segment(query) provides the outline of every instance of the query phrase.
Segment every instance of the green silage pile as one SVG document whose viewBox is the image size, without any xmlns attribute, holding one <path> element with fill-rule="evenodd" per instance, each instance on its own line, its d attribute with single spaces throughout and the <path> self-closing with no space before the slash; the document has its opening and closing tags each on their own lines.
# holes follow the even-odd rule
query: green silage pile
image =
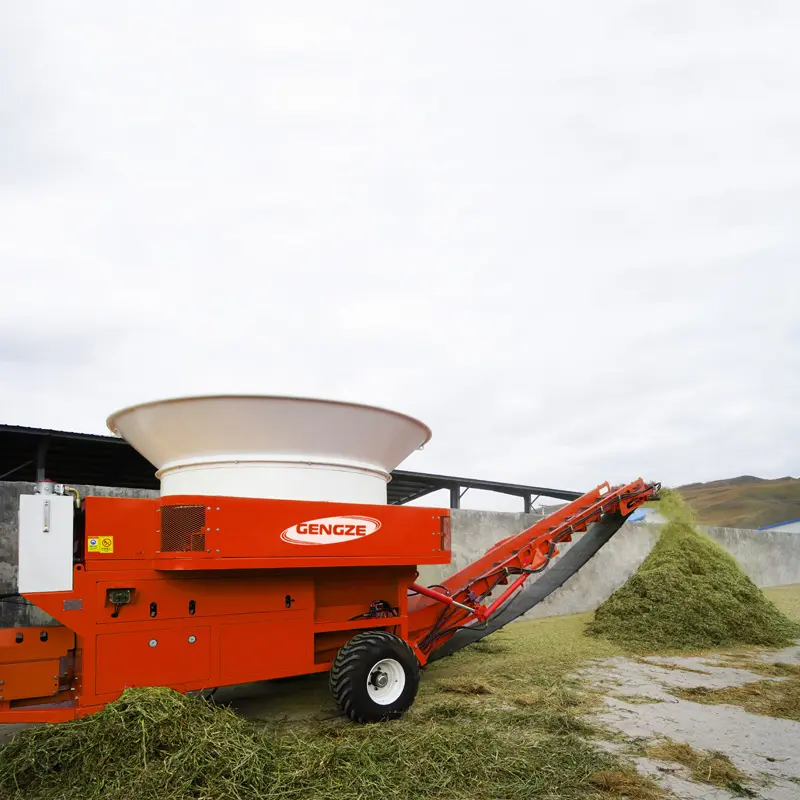
<svg viewBox="0 0 800 800">
<path fill-rule="evenodd" d="M 591 635 L 600 636 L 636 649 L 704 649 L 721 646 L 751 645 L 775 647 L 789 645 L 800 635 L 800 626 L 782 614 L 742 571 L 732 556 L 696 528 L 691 512 L 677 493 L 665 490 L 659 509 L 669 520 L 655 546 L 634 575 L 597 609 L 594 620 L 586 630 Z"/>
</svg>

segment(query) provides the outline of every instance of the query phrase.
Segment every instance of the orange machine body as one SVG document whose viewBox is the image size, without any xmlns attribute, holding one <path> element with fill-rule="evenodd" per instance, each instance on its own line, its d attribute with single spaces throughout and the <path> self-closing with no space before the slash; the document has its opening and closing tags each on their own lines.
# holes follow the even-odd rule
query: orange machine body
<svg viewBox="0 0 800 800">
<path fill-rule="evenodd" d="M 127 686 L 167 685 L 183 692 L 329 670 L 338 649 L 360 629 L 386 629 L 408 640 L 408 593 L 417 576 L 417 564 L 450 564 L 450 510 L 386 505 L 379 506 L 220 497 L 171 496 L 155 499 L 87 498 L 76 525 L 72 591 L 29 594 L 25 597 L 58 621 L 62 626 L 0 630 L 0 722 L 60 721 L 92 713 L 118 697 Z"/>
</svg>

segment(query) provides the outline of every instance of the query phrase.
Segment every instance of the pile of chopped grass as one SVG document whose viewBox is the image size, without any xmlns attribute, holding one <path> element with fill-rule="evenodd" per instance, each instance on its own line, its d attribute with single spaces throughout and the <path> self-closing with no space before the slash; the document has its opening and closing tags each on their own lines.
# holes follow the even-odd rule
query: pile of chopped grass
<svg viewBox="0 0 800 800">
<path fill-rule="evenodd" d="M 611 755 L 599 750 L 581 736 L 584 726 L 578 718 L 548 706 L 546 699 L 534 709 L 503 710 L 482 704 L 483 698 L 455 698 L 422 703 L 401 720 L 362 727 L 341 719 L 322 722 L 288 722 L 261 728 L 225 709 L 163 689 L 133 689 L 95 715 L 75 721 L 24 730 L 0 750 L 0 798 L 23 800 L 187 800 L 241 800 L 252 797 L 280 800 L 349 800 L 427 798 L 434 800 L 487 800 L 500 797 L 557 797 L 565 800 L 600 796 L 598 774 L 621 774 L 626 786 L 655 791 L 653 785 Z M 617 796 L 604 789 L 602 797 Z"/>
<path fill-rule="evenodd" d="M 255 731 L 248 723 L 231 712 L 185 696 L 166 688 L 128 689 L 119 700 L 110 704 L 97 714 L 71 722 L 41 726 L 21 732 L 0 750 L 0 789 L 24 797 L 49 797 L 122 798 L 127 796 L 139 798 L 211 797 L 210 787 L 224 787 L 238 784 L 256 789 L 262 782 L 262 774 L 276 770 L 276 754 L 273 749 L 262 746 Z"/>
<path fill-rule="evenodd" d="M 706 536 L 697 531 L 690 511 L 678 494 L 667 490 L 660 505 L 660 511 L 669 518 L 656 545 L 635 574 L 598 609 L 586 632 L 638 649 L 706 649 L 711 647 L 744 645 L 779 646 L 790 644 L 800 633 L 800 626 L 782 614 L 742 571 L 732 556 Z"/>
</svg>

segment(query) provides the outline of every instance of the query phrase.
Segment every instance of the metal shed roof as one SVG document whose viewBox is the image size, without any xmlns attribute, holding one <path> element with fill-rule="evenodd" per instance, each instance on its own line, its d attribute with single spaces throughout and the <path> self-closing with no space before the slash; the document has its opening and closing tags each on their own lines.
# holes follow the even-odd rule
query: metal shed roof
<svg viewBox="0 0 800 800">
<path fill-rule="evenodd" d="M 117 437 L 6 425 L 0 425 L 0 480 L 15 481 L 32 481 L 45 476 L 64 483 L 142 489 L 159 489 L 159 483 L 153 466 L 124 440 Z M 540 496 L 568 501 L 581 496 L 581 492 L 544 487 L 395 470 L 388 485 L 388 500 L 390 504 L 405 504 L 439 490 L 450 490 L 451 507 L 458 507 L 461 494 L 468 489 L 486 490 L 523 498 L 526 510 L 530 509 L 533 498 Z"/>
</svg>

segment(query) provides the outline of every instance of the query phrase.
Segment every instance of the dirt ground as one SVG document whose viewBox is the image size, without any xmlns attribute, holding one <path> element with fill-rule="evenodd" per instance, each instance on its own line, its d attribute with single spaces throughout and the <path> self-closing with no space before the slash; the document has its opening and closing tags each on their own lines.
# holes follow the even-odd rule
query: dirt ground
<svg viewBox="0 0 800 800">
<path fill-rule="evenodd" d="M 578 673 L 583 681 L 603 694 L 604 708 L 598 716 L 604 726 L 624 736 L 621 741 L 608 742 L 609 747 L 622 751 L 632 743 L 666 739 L 687 744 L 698 750 L 721 752 L 748 777 L 747 788 L 765 800 L 797 800 L 800 796 L 800 722 L 753 714 L 736 705 L 708 705 L 676 697 L 672 690 L 698 687 L 718 689 L 780 678 L 765 678 L 764 674 L 729 666 L 723 654 L 709 656 L 635 659 L 620 657 L 604 660 Z M 707 798 L 714 800 L 742 796 L 727 790 L 692 781 L 688 770 L 677 765 L 640 755 L 633 757 L 638 769 L 654 778 L 661 786 L 680 798 Z M 800 645 L 780 651 L 760 653 L 750 658 L 756 662 L 800 665 Z"/>
<path fill-rule="evenodd" d="M 676 697 L 674 690 L 698 687 L 718 689 L 766 680 L 764 674 L 741 667 L 746 661 L 800 665 L 800 645 L 780 651 L 748 651 L 736 654 L 734 668 L 729 653 L 722 652 L 688 657 L 636 657 L 620 656 L 593 660 L 574 675 L 584 689 L 601 693 L 601 711 L 591 715 L 592 722 L 617 735 L 599 744 L 629 757 L 639 771 L 652 777 L 670 796 L 692 800 L 726 800 L 743 794 L 694 780 L 687 767 L 642 755 L 643 744 L 666 739 L 687 744 L 699 751 L 717 751 L 724 754 L 748 779 L 742 790 L 765 800 L 800 800 L 800 722 L 753 714 L 736 705 L 708 705 Z M 337 714 L 328 692 L 326 675 L 315 676 L 218 690 L 215 699 L 229 704 L 245 716 L 256 719 L 291 718 L 329 719 Z M 770 588 L 765 593 L 785 612 L 800 619 L 800 586 Z M 462 663 L 445 660 L 429 670 L 425 679 L 436 681 L 459 676 L 463 669 Z M 504 641 L 527 630 L 541 636 L 541 629 L 524 622 L 506 629 Z M 554 630 L 571 623 L 569 618 L 552 618 L 549 624 Z"/>
<path fill-rule="evenodd" d="M 635 656 L 603 641 L 583 635 L 589 614 L 520 621 L 493 635 L 483 649 L 469 648 L 426 669 L 413 715 L 449 696 L 468 706 L 483 703 L 496 708 L 513 708 L 515 695 L 564 684 L 590 701 L 578 704 L 593 728 L 595 744 L 623 756 L 643 774 L 654 778 L 666 797 L 719 799 L 740 796 L 760 797 L 766 800 L 800 800 L 800 721 L 755 714 L 735 704 L 710 705 L 676 696 L 680 691 L 741 686 L 765 680 L 789 680 L 777 674 L 769 678 L 767 664 L 795 665 L 785 669 L 800 669 L 800 645 L 780 651 L 754 650 L 686 656 Z M 215 691 L 214 700 L 253 720 L 329 720 L 339 715 L 328 692 L 326 674 L 224 688 Z M 677 762 L 652 757 L 647 748 L 663 739 L 678 742 L 702 752 L 715 751 L 724 755 L 742 774 L 741 786 L 722 788 L 704 781 Z M 766 594 L 785 612 L 800 619 L 800 585 L 767 590 Z M 488 694 L 475 697 L 452 693 L 454 684 L 465 679 L 486 683 Z M 24 726 L 0 725 L 0 744 Z M 613 797 L 628 797 L 624 790 Z"/>
</svg>

